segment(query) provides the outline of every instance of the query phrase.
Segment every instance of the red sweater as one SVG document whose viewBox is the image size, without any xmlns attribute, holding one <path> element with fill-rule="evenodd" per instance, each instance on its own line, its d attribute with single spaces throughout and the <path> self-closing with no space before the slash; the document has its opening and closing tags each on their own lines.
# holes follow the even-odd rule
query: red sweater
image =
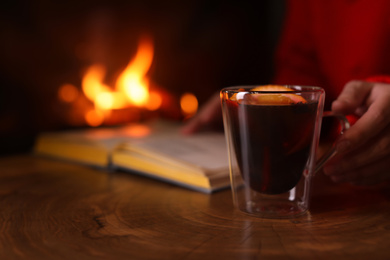
<svg viewBox="0 0 390 260">
<path fill-rule="evenodd" d="M 321 86 L 325 89 L 328 103 L 336 98 L 346 83 L 353 79 L 365 79 L 379 75 L 390 75 L 390 0 L 288 0 L 287 5 L 287 14 L 284 29 L 282 33 L 280 44 L 277 51 L 275 84 L 296 84 Z M 380 78 L 379 81 L 386 81 L 390 78 Z"/>
</svg>

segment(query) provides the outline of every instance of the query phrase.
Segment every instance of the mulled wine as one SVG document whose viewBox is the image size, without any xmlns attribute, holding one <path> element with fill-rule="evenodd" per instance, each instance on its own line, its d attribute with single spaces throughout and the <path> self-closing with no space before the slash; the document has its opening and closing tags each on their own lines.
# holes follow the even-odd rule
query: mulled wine
<svg viewBox="0 0 390 260">
<path fill-rule="evenodd" d="M 315 126 L 318 102 L 303 102 L 287 104 L 265 105 L 254 104 L 229 100 L 226 104 L 229 117 L 231 121 L 230 128 L 234 148 L 239 168 L 243 179 L 251 188 L 251 189 L 264 194 L 278 194 L 286 192 L 295 187 L 301 178 L 308 160 L 312 143 L 314 130 Z"/>
</svg>

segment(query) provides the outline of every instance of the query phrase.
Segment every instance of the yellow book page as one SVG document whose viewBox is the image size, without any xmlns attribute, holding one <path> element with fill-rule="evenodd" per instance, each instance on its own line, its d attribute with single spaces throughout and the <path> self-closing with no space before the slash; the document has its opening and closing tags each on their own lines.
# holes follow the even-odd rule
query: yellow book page
<svg viewBox="0 0 390 260">
<path fill-rule="evenodd" d="M 104 167 L 108 166 L 109 162 L 109 152 L 103 147 L 81 144 L 65 142 L 60 142 L 57 140 L 52 140 L 42 139 L 37 141 L 34 152 L 38 154 L 46 155 L 63 159 L 80 162 L 87 164 L 95 165 L 100 167 Z"/>
<path fill-rule="evenodd" d="M 167 163 L 181 165 L 184 167 L 190 167 L 199 169 L 199 172 L 210 175 L 228 171 L 228 163 L 225 136 L 221 133 L 201 133 L 188 136 L 184 136 L 177 132 L 174 132 L 161 135 L 156 134 L 144 139 L 137 140 L 126 143 L 120 148 L 133 153 L 136 152 L 146 157 L 163 160 Z"/>
<path fill-rule="evenodd" d="M 184 184 L 194 186 L 210 189 L 210 183 L 207 177 L 197 174 L 193 174 L 188 172 L 184 169 L 179 167 L 171 167 L 168 165 L 157 160 L 153 160 L 149 158 L 135 154 L 124 153 L 115 153 L 112 155 L 112 159 L 116 167 L 124 168 L 133 170 L 138 171 L 144 173 L 148 175 L 152 175 L 166 180 Z"/>
</svg>

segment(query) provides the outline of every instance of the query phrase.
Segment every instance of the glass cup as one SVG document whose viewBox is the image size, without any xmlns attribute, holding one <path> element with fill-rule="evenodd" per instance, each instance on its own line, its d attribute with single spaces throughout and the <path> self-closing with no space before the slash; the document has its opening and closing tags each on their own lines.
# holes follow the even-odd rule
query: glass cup
<svg viewBox="0 0 390 260">
<path fill-rule="evenodd" d="M 340 135 L 350 126 L 345 116 L 323 111 L 325 92 L 321 87 L 301 86 L 284 86 L 269 85 L 265 86 L 241 86 L 225 88 L 220 92 L 230 168 L 230 174 L 234 205 L 240 210 L 251 215 L 267 218 L 290 218 L 304 214 L 309 208 L 310 189 L 313 176 L 322 166 L 325 162 L 335 154 L 335 147 L 333 146 L 318 160 L 316 161 L 322 120 L 323 116 L 331 116 L 339 119 L 341 128 Z"/>
</svg>

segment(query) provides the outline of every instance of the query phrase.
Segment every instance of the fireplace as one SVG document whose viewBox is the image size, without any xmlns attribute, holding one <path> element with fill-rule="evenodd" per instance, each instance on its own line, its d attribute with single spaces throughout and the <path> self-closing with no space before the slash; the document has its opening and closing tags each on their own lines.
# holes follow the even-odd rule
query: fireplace
<svg viewBox="0 0 390 260">
<path fill-rule="evenodd" d="M 149 120 L 156 117 L 162 117 L 174 120 L 179 120 L 191 117 L 196 113 L 198 106 L 198 101 L 195 95 L 187 91 L 178 96 L 173 95 L 169 91 L 152 80 L 148 74 L 153 62 L 154 52 L 154 44 L 151 36 L 142 35 L 139 40 L 136 52 L 124 69 L 118 73 L 112 82 L 111 86 L 106 83 L 107 68 L 104 64 L 98 63 L 92 64 L 83 71 L 81 79 L 81 86 L 76 86 L 67 82 L 58 87 L 58 101 L 64 104 L 65 108 L 65 122 L 69 125 L 77 127 L 82 126 L 87 126 L 92 127 L 123 124 L 134 122 Z"/>
<path fill-rule="evenodd" d="M 131 1 L 26 1 L 20 0 L 2 4 L 0 30 L 2 40 L 0 44 L 0 134 L 1 148 L 0 155 L 29 150 L 34 142 L 35 136 L 40 132 L 92 127 L 100 127 L 117 125 L 154 118 L 182 121 L 191 117 L 204 102 L 222 88 L 230 85 L 268 83 L 272 75 L 272 53 L 277 36 L 277 26 L 280 22 L 280 16 L 274 15 L 283 1 L 206 1 L 200 0 L 178 1 L 135 0 Z"/>
</svg>

